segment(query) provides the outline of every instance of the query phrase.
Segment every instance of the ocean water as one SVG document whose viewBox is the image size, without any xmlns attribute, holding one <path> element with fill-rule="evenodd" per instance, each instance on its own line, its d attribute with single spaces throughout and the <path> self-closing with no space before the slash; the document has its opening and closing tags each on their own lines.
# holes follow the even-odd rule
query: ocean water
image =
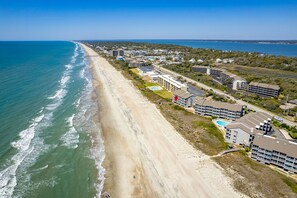
<svg viewBox="0 0 297 198">
<path fill-rule="evenodd" d="M 28 197 L 32 198 L 36 197 L 49 198 L 69 197 L 74 198 L 100 197 L 103 184 L 103 178 L 104 170 L 101 165 L 104 157 L 104 148 L 100 133 L 100 127 L 94 121 L 98 108 L 92 85 L 92 77 L 85 54 L 78 44 L 70 42 L 0 42 L 0 197 Z"/>
<path fill-rule="evenodd" d="M 258 41 L 251 42 L 233 41 L 213 41 L 205 40 L 207 41 L 199 40 L 161 40 L 155 39 L 157 40 L 130 40 L 132 41 L 139 42 L 143 42 L 159 44 L 172 44 L 190 47 L 197 48 L 203 48 L 221 50 L 248 52 L 256 52 L 273 55 L 293 57 L 297 57 L 297 44 L 288 44 L 281 42 L 277 43 Z"/>
</svg>

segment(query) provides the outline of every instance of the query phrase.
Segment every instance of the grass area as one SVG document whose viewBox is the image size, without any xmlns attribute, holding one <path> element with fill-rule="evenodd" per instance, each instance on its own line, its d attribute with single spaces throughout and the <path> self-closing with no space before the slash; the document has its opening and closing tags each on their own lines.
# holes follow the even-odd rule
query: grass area
<svg viewBox="0 0 297 198">
<path fill-rule="evenodd" d="M 138 88 L 144 96 L 145 96 L 158 107 L 163 115 L 187 141 L 195 148 L 209 155 L 215 155 L 227 148 L 227 144 L 224 142 L 224 138 L 222 134 L 213 123 L 210 118 L 203 117 L 189 112 L 182 108 L 173 104 L 169 101 L 161 97 L 154 92 L 146 88 L 146 83 L 142 78 L 126 68 L 126 66 L 107 58 L 112 65 L 117 69 L 120 70 L 125 77 L 133 82 L 134 86 Z M 220 157 L 216 157 L 215 161 L 224 169 L 226 174 L 232 178 L 234 187 L 239 191 L 251 197 L 296 197 L 297 189 L 297 185 L 296 181 L 277 172 L 265 165 L 256 162 L 248 157 L 246 151 L 243 151 L 239 153 L 233 153 Z"/>
<path fill-rule="evenodd" d="M 139 75 L 139 72 L 137 68 L 133 68 L 129 70 L 136 74 Z"/>
<path fill-rule="evenodd" d="M 157 83 L 151 82 L 145 82 L 144 86 L 145 84 L 145 87 L 156 86 L 161 86 Z"/>
<path fill-rule="evenodd" d="M 225 173 L 230 176 L 233 180 L 233 184 L 235 188 L 242 192 L 251 197 L 276 197 L 274 198 L 283 197 L 296 197 L 297 189 L 297 185 L 296 181 L 276 171 L 265 165 L 263 165 L 253 160 L 247 156 L 244 151 L 244 153 L 234 153 L 230 154 L 220 157 L 214 159 L 225 169 Z"/>
<path fill-rule="evenodd" d="M 155 90 L 157 91 L 152 91 L 155 93 L 165 99 L 172 99 L 173 95 L 172 93 L 166 90 Z"/>
<path fill-rule="evenodd" d="M 222 132 L 217 128 L 213 122 L 198 121 L 194 121 L 193 123 L 192 121 L 192 126 L 195 128 L 202 128 L 208 132 L 211 136 L 215 137 L 222 142 L 224 142 L 224 137 L 222 136 Z M 227 149 L 227 144 L 225 146 Z"/>
</svg>

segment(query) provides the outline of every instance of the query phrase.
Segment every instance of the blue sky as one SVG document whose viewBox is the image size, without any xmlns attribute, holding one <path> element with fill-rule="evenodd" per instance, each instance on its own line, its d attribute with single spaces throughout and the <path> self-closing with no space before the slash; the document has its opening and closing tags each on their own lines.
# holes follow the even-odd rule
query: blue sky
<svg viewBox="0 0 297 198">
<path fill-rule="evenodd" d="M 191 1 L 183 0 L 154 0 L 146 1 L 136 0 L 130 1 L 108 0 L 86 0 L 82 1 L 72 0 L 0 0 L 0 40 L 68 40 L 91 39 L 268 39 L 280 39 L 297 40 L 297 0 L 195 0 Z"/>
</svg>

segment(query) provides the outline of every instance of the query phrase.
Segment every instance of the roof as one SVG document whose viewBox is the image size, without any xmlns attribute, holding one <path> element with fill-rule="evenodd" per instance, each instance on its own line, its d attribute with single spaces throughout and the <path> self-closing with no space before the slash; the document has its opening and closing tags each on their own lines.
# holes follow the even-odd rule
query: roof
<svg viewBox="0 0 297 198">
<path fill-rule="evenodd" d="M 293 99 L 295 100 L 290 100 L 289 103 L 296 104 L 297 104 L 297 99 Z"/>
<path fill-rule="evenodd" d="M 200 66 L 194 65 L 196 66 L 192 66 L 192 68 L 197 68 L 210 69 L 210 67 L 208 66 Z"/>
<path fill-rule="evenodd" d="M 243 106 L 242 105 L 226 103 L 225 102 L 221 102 L 210 100 L 205 99 L 200 97 L 196 97 L 195 101 L 195 105 L 196 104 L 203 106 L 210 106 L 216 108 L 222 109 L 226 109 L 232 111 L 242 111 Z"/>
<path fill-rule="evenodd" d="M 266 122 L 270 119 L 271 121 L 272 117 L 272 116 L 262 112 L 252 112 L 232 122 L 226 126 L 228 129 L 232 129 L 239 128 L 251 134 L 259 133 L 263 133 L 263 131 L 255 129 L 257 128 L 255 127 L 262 125 L 260 124 Z"/>
<path fill-rule="evenodd" d="M 189 93 L 189 92 L 179 89 L 177 91 L 176 89 L 173 93 L 173 95 L 176 95 L 182 98 L 186 98 L 184 99 L 192 97 L 194 95 Z"/>
<path fill-rule="evenodd" d="M 269 84 L 256 82 L 252 82 L 248 85 L 252 86 L 250 85 L 255 86 L 266 88 L 278 90 L 281 88 L 277 85 L 271 84 Z"/>
<path fill-rule="evenodd" d="M 187 87 L 187 85 L 175 80 L 169 75 L 159 75 L 159 79 L 160 78 L 166 81 L 167 82 L 168 82 L 173 85 L 177 87 L 178 88 Z"/>
<path fill-rule="evenodd" d="M 138 68 L 140 69 L 140 70 L 146 73 L 147 72 L 154 70 L 153 66 L 142 66 Z"/>
<path fill-rule="evenodd" d="M 257 128 L 250 128 L 243 123 L 231 123 L 226 126 L 229 129 L 240 129 L 249 134 L 256 134 L 261 133 L 259 134 L 264 134 L 264 131 L 256 129 Z"/>
<path fill-rule="evenodd" d="M 273 137 L 265 135 L 256 135 L 254 140 L 253 143 L 253 144 L 270 151 L 276 151 L 284 153 L 289 156 L 296 158 L 297 158 L 297 143 L 286 140 L 280 139 Z"/>
</svg>

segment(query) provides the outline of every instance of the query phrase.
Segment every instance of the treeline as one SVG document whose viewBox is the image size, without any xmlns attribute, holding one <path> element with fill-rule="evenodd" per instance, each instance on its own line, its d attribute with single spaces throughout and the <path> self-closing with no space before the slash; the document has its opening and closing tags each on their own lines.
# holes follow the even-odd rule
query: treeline
<svg viewBox="0 0 297 198">
<path fill-rule="evenodd" d="M 262 67 L 266 68 L 297 72 L 297 58 L 295 57 L 276 56 L 272 55 L 266 55 L 258 53 L 245 52 L 231 51 L 226 51 L 210 49 L 196 48 L 175 45 L 169 44 L 156 44 L 140 42 L 114 41 L 92 41 L 91 44 L 96 45 L 103 47 L 104 46 L 108 48 L 117 47 L 133 47 L 140 50 L 159 49 L 166 49 L 170 51 L 178 51 L 182 52 L 185 60 L 189 60 L 194 57 L 196 60 L 201 59 L 205 62 L 199 64 L 202 65 L 210 65 L 214 63 L 217 58 L 223 59 L 226 58 L 234 58 L 234 64 L 245 66 L 258 67 Z"/>
</svg>

